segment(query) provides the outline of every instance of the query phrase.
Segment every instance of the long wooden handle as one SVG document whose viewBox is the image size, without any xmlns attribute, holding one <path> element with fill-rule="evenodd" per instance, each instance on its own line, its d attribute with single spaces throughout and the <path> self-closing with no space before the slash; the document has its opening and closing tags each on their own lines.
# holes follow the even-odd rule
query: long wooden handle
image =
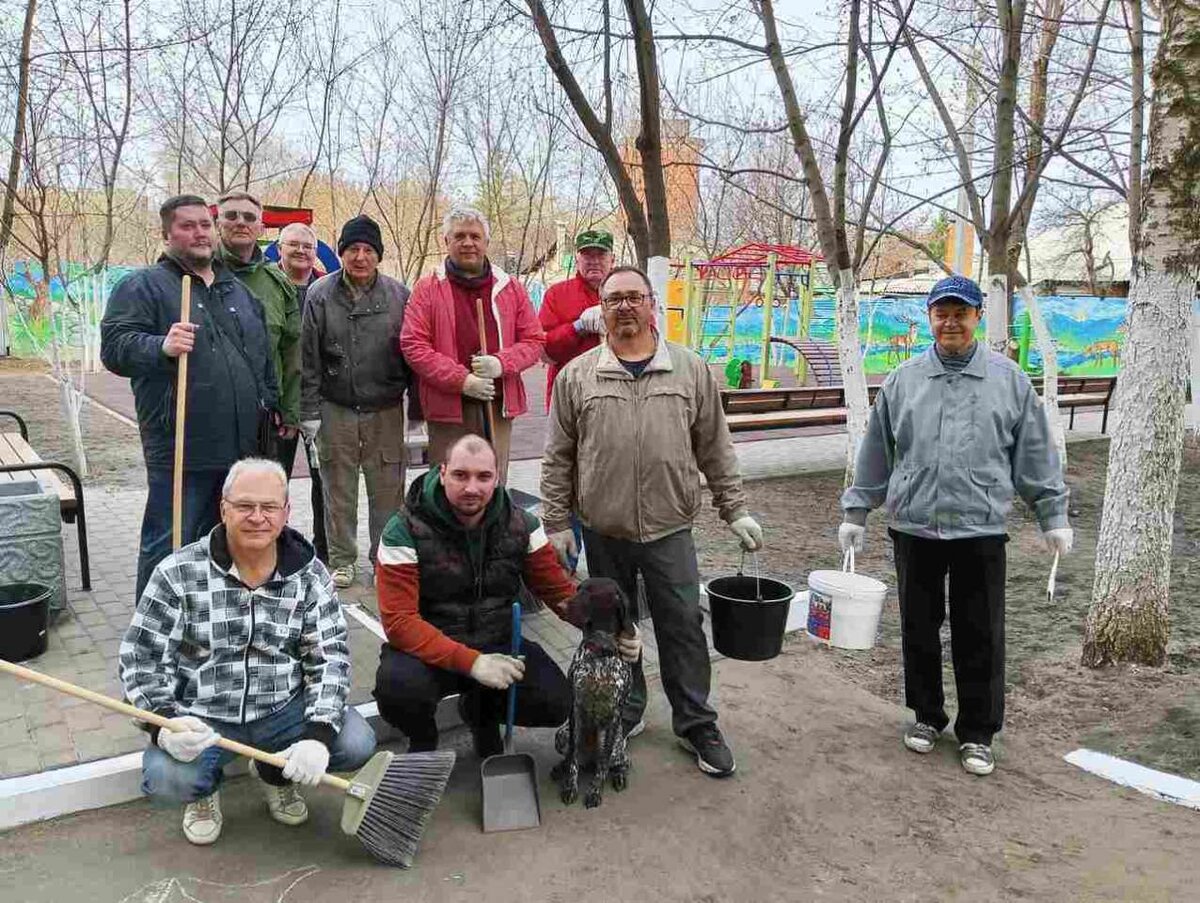
<svg viewBox="0 0 1200 903">
<path fill-rule="evenodd" d="M 486 323 L 484 316 L 483 302 L 481 298 L 476 298 L 476 305 L 480 347 L 482 356 L 488 354 L 487 344 Z M 495 417 L 492 402 L 489 400 L 485 402 L 486 424 L 488 434 L 485 438 L 490 442 L 495 443 Z"/>
<path fill-rule="evenodd" d="M 8 661 L 0 659 L 0 671 L 98 705 L 113 711 L 171 731 L 186 730 L 173 724 L 171 719 L 62 680 Z M 282 769 L 288 761 L 282 756 L 266 752 L 221 736 L 216 744 L 229 751 Z M 323 783 L 343 791 L 349 790 L 352 782 L 326 774 L 321 779 Z"/>
<path fill-rule="evenodd" d="M 183 490 L 183 475 L 185 428 L 188 375 L 188 353 L 184 352 L 179 357 L 177 367 L 175 425 L 174 465 L 172 507 L 172 545 L 174 550 L 178 550 L 182 544 Z M 180 323 L 190 324 L 191 277 L 185 274 L 182 278 Z"/>
</svg>

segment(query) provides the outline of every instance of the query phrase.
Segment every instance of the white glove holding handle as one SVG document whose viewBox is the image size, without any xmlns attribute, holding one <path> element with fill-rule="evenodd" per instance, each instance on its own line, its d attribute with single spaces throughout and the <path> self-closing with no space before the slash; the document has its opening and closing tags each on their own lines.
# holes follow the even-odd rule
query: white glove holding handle
<svg viewBox="0 0 1200 903">
<path fill-rule="evenodd" d="M 862 552 L 865 534 L 865 527 L 849 522 L 844 522 L 839 526 L 838 537 L 839 548 L 844 552 L 852 549 L 856 552 Z"/>
<path fill-rule="evenodd" d="M 1042 538 L 1048 550 L 1060 556 L 1069 555 L 1073 548 L 1073 528 L 1055 528 L 1045 532 Z"/>
<path fill-rule="evenodd" d="M 729 524 L 729 528 L 737 538 L 745 551 L 759 551 L 763 546 L 763 532 L 761 526 L 751 517 L 747 515 L 736 519 Z"/>
<path fill-rule="evenodd" d="M 575 328 L 578 333 L 586 332 L 596 334 L 603 334 L 606 330 L 603 314 L 600 305 L 594 305 L 583 310 L 575 322 Z"/>
<path fill-rule="evenodd" d="M 321 778 L 326 772 L 329 764 L 330 754 L 325 744 L 315 739 L 305 739 L 293 744 L 281 753 L 288 760 L 282 771 L 282 776 L 291 782 L 312 786 L 319 784 Z"/>
<path fill-rule="evenodd" d="M 200 756 L 203 751 L 212 746 L 220 739 L 220 735 L 198 717 L 188 715 L 170 719 L 170 727 L 161 727 L 157 736 L 157 745 L 179 762 L 190 763 Z"/>
<path fill-rule="evenodd" d="M 474 399 L 482 401 L 493 401 L 496 394 L 495 385 L 491 379 L 483 378 L 474 374 L 467 374 L 462 389 L 462 394 Z"/>
<path fill-rule="evenodd" d="M 472 358 L 471 367 L 473 374 L 484 379 L 496 379 L 502 377 L 502 364 L 499 358 L 493 355 L 477 355 Z"/>
</svg>

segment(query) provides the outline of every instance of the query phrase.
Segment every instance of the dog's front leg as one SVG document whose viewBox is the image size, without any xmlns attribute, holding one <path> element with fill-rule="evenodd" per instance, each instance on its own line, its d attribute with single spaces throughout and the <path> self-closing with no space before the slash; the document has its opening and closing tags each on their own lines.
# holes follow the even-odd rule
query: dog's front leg
<svg viewBox="0 0 1200 903">
<path fill-rule="evenodd" d="M 631 765 L 623 721 L 618 720 L 617 724 L 614 730 L 617 736 L 610 762 L 611 783 L 614 790 L 620 792 L 628 786 L 628 775 Z"/>
<path fill-rule="evenodd" d="M 592 784 L 585 798 L 585 806 L 590 809 L 599 806 L 602 800 L 603 789 L 608 777 L 617 738 L 621 731 L 620 717 L 619 713 L 603 727 L 598 729 L 597 757 L 595 773 Z"/>
<path fill-rule="evenodd" d="M 560 789 L 560 796 L 564 804 L 570 805 L 574 803 L 578 797 L 579 763 L 579 735 L 580 715 L 577 706 L 573 701 L 568 722 L 567 745 L 563 761 L 559 765 L 561 782 Z"/>
</svg>

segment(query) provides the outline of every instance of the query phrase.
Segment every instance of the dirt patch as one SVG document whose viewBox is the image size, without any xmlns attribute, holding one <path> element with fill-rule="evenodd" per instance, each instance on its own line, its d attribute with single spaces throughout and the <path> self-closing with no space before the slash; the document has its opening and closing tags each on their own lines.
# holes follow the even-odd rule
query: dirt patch
<svg viewBox="0 0 1200 903">
<path fill-rule="evenodd" d="M 62 462 L 77 467 L 66 422 L 60 404 L 58 387 L 47 377 L 45 366 L 39 362 L 5 360 L 0 365 L 0 408 L 17 412 L 27 423 L 30 444 L 44 460 Z M 85 400 L 81 413 L 81 423 L 88 468 L 85 484 L 130 487 L 145 487 L 145 472 L 137 429 Z M 14 431 L 17 425 L 9 418 L 1 418 L 0 431 Z"/>
<path fill-rule="evenodd" d="M 1044 593 L 1050 562 L 1031 515 L 1019 504 L 1010 520 L 1006 622 L 1008 666 L 1007 730 L 1065 753 L 1079 744 L 1104 750 L 1168 771 L 1200 779 L 1200 613 L 1190 602 L 1200 594 L 1200 571 L 1194 566 L 1200 541 L 1200 449 L 1186 449 L 1176 511 L 1172 585 L 1172 628 L 1168 664 L 1161 669 L 1124 667 L 1095 671 L 1079 666 L 1083 628 L 1094 576 L 1094 559 L 1107 464 L 1108 442 L 1103 440 L 1070 445 L 1068 479 L 1071 490 L 1071 519 L 1076 532 L 1076 551 L 1059 565 L 1056 602 L 1048 606 Z M 808 571 L 841 565 L 835 537 L 840 520 L 841 473 L 826 473 L 747 484 L 751 506 L 766 530 L 768 548 L 761 554 L 761 571 L 803 588 Z M 903 703 L 903 682 L 893 553 L 882 518 L 873 514 L 858 569 L 886 582 L 890 589 L 877 648 L 864 653 L 819 649 L 834 670 L 886 700 Z M 697 544 L 705 578 L 734 571 L 740 560 L 735 544 L 714 513 L 708 510 L 697 526 Z M 946 693 L 953 718 L 954 691 L 948 627 L 943 632 Z"/>
</svg>

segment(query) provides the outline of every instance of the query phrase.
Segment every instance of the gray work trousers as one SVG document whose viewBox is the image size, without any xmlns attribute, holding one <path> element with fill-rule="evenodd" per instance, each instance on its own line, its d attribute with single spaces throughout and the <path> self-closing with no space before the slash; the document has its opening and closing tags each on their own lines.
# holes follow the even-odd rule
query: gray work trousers
<svg viewBox="0 0 1200 903">
<path fill-rule="evenodd" d="M 592 531 L 585 524 L 583 531 L 589 576 L 613 578 L 621 586 L 636 617 L 637 575 L 642 575 L 657 643 L 662 684 L 672 710 L 673 732 L 681 736 L 692 727 L 717 721 L 717 714 L 708 701 L 711 682 L 711 666 L 707 641 L 702 629 L 703 616 L 699 606 L 699 574 L 695 548 L 690 527 L 648 544 L 612 538 Z M 626 721 L 635 722 L 641 718 L 646 706 L 647 692 L 641 661 L 634 668 L 634 686 L 622 715 Z"/>
<path fill-rule="evenodd" d="M 363 475 L 368 495 L 370 556 L 373 562 L 380 537 L 390 517 L 403 505 L 406 457 L 403 407 L 399 404 L 379 411 L 362 412 L 324 400 L 321 407 L 321 424 L 317 438 L 325 507 L 325 520 L 330 570 L 354 564 L 358 561 L 357 530 L 359 471 Z"/>
</svg>

